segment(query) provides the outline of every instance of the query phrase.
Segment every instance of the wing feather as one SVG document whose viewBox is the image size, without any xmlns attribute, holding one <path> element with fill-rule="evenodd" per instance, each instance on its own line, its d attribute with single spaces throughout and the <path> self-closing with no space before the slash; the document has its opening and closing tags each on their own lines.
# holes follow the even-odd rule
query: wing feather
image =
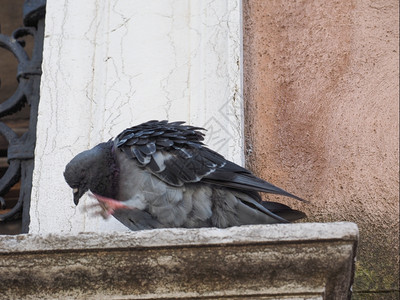
<svg viewBox="0 0 400 300">
<path fill-rule="evenodd" d="M 204 177 L 202 181 L 222 186 L 235 189 L 242 190 L 246 190 L 276 194 L 282 195 L 296 199 L 302 201 L 306 201 L 276 186 L 253 175 L 250 171 L 235 164 L 232 162 L 228 161 L 223 167 L 219 168 L 214 172 Z"/>
<path fill-rule="evenodd" d="M 219 154 L 203 146 L 204 134 L 201 132 L 202 128 L 185 125 L 181 125 L 185 122 L 149 121 L 140 125 L 127 129 L 117 136 L 115 143 L 116 147 L 133 159 L 142 167 L 147 169 L 152 173 L 167 183 L 174 186 L 181 186 L 186 183 L 200 181 L 204 176 L 213 172 L 218 168 L 222 167 L 226 162 L 225 158 Z"/>
</svg>

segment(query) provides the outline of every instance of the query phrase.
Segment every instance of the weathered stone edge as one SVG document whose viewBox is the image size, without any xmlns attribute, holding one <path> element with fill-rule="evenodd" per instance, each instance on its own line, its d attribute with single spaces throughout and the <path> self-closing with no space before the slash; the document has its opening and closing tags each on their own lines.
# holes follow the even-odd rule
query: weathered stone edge
<svg viewBox="0 0 400 300">
<path fill-rule="evenodd" d="M 227 228 L 228 229 L 208 228 L 190 229 L 174 228 L 149 230 L 133 232 L 82 233 L 74 234 L 70 233 L 66 234 L 58 233 L 41 235 L 37 234 L 24 234 L 13 236 L 0 236 L 0 254 L 14 254 L 20 252 L 37 252 L 100 249 L 143 248 L 185 246 L 215 245 L 228 244 L 264 244 L 281 242 L 324 241 L 336 240 L 357 242 L 358 238 L 358 228 L 355 223 L 345 222 L 335 222 L 333 223 L 307 223 L 263 225 L 252 225 Z"/>
</svg>

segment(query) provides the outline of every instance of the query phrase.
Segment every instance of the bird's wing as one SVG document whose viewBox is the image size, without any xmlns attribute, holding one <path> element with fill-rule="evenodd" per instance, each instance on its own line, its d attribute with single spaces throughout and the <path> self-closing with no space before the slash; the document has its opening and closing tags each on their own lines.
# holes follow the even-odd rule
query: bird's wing
<svg viewBox="0 0 400 300">
<path fill-rule="evenodd" d="M 138 165 L 146 169 L 165 182 L 173 186 L 181 186 L 185 183 L 198 182 L 205 176 L 224 166 L 226 162 L 225 158 L 219 154 L 203 146 L 204 134 L 200 131 L 202 128 L 185 125 L 181 125 L 185 122 L 150 121 L 125 130 L 115 138 L 116 149 L 117 148 L 130 158 L 136 161 Z"/>
<path fill-rule="evenodd" d="M 261 192 L 284 195 L 301 201 L 306 201 L 298 197 L 255 176 L 248 170 L 233 163 L 234 162 L 227 161 L 223 166 L 217 169 L 213 172 L 206 175 L 203 179 L 204 182 L 206 182 L 234 189 L 241 191 L 245 190 L 246 191 Z"/>
<path fill-rule="evenodd" d="M 139 165 L 148 170 L 166 183 L 175 186 L 181 186 L 185 183 L 196 182 L 200 181 L 241 191 L 260 201 L 261 200 L 257 192 L 263 192 L 283 195 L 304 201 L 300 198 L 281 189 L 253 175 L 250 171 L 227 160 L 219 154 L 209 149 L 203 145 L 204 134 L 200 131 L 202 128 L 185 125 L 181 125 L 185 122 L 150 121 L 140 125 L 127 129 L 117 136 L 115 143 L 117 147 L 129 157 L 137 161 Z"/>
</svg>

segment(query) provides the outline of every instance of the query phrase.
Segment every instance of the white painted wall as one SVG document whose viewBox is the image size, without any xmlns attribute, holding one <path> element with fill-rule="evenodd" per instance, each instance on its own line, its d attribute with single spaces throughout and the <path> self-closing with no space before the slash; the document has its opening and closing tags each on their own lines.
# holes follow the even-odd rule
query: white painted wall
<svg viewBox="0 0 400 300">
<path fill-rule="evenodd" d="M 206 144 L 239 164 L 243 162 L 243 126 L 241 74 L 241 0 L 118 0 L 61 0 L 47 0 L 42 80 L 32 196 L 30 233 L 125 230 L 125 228 L 112 218 L 106 221 L 83 210 L 92 200 L 85 197 L 76 208 L 73 203 L 71 190 L 64 181 L 63 172 L 68 161 L 78 153 L 114 136 L 126 128 L 151 119 L 184 120 L 191 124 L 208 128 Z"/>
</svg>

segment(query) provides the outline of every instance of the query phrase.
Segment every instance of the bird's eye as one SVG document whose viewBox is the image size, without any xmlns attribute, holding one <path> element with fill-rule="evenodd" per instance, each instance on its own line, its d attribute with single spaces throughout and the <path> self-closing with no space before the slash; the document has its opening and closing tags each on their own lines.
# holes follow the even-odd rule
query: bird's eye
<svg viewBox="0 0 400 300">
<path fill-rule="evenodd" d="M 79 190 L 78 188 L 73 188 L 73 193 L 76 194 L 80 191 Z"/>
</svg>

